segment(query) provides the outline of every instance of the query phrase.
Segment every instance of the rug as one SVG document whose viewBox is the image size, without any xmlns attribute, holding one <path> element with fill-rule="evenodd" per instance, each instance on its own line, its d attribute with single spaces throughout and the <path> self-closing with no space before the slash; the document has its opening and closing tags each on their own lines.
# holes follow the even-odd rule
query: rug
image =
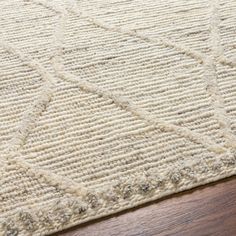
<svg viewBox="0 0 236 236">
<path fill-rule="evenodd" d="M 236 1 L 227 0 L 65 0 L 1 0 L 0 5 L 1 10 L 0 23 L 0 159 L 0 235 L 10 236 L 47 235 L 87 221 L 116 213 L 166 196 L 236 174 Z"/>
</svg>

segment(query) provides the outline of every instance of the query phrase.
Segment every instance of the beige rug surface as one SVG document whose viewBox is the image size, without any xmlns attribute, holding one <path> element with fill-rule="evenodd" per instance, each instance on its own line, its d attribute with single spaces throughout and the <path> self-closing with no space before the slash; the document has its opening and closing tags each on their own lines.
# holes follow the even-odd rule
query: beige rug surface
<svg viewBox="0 0 236 236">
<path fill-rule="evenodd" d="M 47 0 L 0 0 L 0 33 L 0 235 L 11 236 L 46 235 L 97 218 L 127 209 L 172 194 L 236 174 L 236 0 Z"/>
</svg>

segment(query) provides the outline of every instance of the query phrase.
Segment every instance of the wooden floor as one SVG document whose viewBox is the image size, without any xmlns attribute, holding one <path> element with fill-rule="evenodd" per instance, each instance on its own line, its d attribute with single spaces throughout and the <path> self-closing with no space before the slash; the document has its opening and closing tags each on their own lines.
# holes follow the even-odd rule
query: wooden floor
<svg viewBox="0 0 236 236">
<path fill-rule="evenodd" d="M 217 183 L 194 189 L 190 191 L 186 191 L 141 207 L 130 211 L 123 212 L 117 215 L 108 217 L 95 221 L 84 224 L 54 235 L 61 236 L 159 236 L 168 236 L 166 235 L 176 236 L 236 236 L 236 177 L 232 177 Z"/>
</svg>

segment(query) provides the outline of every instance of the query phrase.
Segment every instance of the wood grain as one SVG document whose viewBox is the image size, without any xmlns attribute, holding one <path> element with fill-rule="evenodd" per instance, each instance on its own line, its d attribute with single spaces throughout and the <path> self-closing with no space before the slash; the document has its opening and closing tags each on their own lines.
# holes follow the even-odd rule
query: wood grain
<svg viewBox="0 0 236 236">
<path fill-rule="evenodd" d="M 187 236 L 191 235 L 196 236 L 232 236 L 236 235 L 236 176 L 223 181 L 186 191 L 141 207 L 128 211 L 81 225 L 53 235 L 64 236 L 148 236 L 165 236 L 169 235 L 173 236 Z"/>
</svg>

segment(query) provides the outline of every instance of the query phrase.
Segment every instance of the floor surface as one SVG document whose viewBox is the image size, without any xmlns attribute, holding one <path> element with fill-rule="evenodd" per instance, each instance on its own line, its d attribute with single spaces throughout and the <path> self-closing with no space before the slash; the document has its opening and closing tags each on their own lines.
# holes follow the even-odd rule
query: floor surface
<svg viewBox="0 0 236 236">
<path fill-rule="evenodd" d="M 62 236 L 160 236 L 212 236 L 236 236 L 236 177 L 232 177 L 215 183 L 177 194 L 171 196 L 129 211 L 123 212 L 119 214 L 97 220 L 78 226 L 53 235 Z"/>
</svg>

